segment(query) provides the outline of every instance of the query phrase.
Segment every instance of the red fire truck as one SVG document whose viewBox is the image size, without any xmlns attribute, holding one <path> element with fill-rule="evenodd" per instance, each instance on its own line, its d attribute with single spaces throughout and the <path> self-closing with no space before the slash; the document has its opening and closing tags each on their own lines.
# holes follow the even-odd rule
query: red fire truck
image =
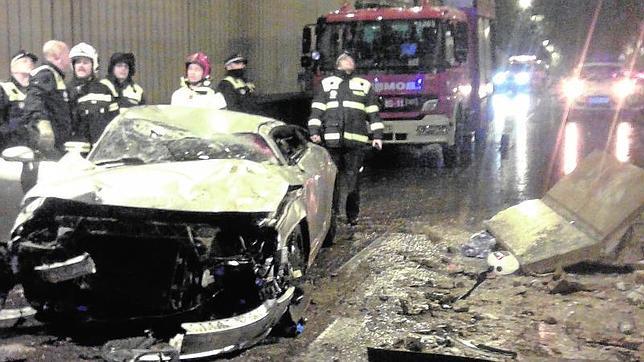
<svg viewBox="0 0 644 362">
<path fill-rule="evenodd" d="M 457 165 L 465 142 L 472 140 L 475 132 L 483 136 L 485 128 L 486 103 L 492 91 L 493 62 L 492 45 L 494 10 L 494 0 L 388 0 L 372 1 L 364 0 L 343 7 L 319 18 L 317 24 L 306 27 L 303 32 L 301 85 L 308 91 L 315 91 L 320 85 L 320 80 L 334 71 L 336 57 L 344 51 L 349 51 L 356 60 L 356 74 L 370 81 L 378 94 L 381 102 L 381 117 L 385 125 L 384 143 L 415 145 L 440 144 L 443 149 L 445 164 Z"/>
</svg>

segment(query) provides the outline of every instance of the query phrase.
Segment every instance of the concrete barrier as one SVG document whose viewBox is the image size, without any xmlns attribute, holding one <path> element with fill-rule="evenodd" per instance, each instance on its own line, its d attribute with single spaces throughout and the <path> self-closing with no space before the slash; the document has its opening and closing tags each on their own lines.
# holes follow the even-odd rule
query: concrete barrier
<svg viewBox="0 0 644 362">
<path fill-rule="evenodd" d="M 540 200 L 529 200 L 500 212 L 485 223 L 489 232 L 494 235 L 502 248 L 514 254 L 525 271 L 541 273 L 554 270 L 559 264 L 563 267 L 586 261 L 600 261 L 610 263 L 630 263 L 642 258 L 643 237 L 641 232 L 644 212 L 644 170 L 629 163 L 621 163 L 611 155 L 596 151 L 581 162 L 575 171 L 561 180 Z"/>
</svg>

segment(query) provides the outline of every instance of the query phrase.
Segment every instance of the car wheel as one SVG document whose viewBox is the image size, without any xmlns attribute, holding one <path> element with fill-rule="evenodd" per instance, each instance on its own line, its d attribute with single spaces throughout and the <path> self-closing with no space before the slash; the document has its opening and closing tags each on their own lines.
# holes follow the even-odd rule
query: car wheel
<svg viewBox="0 0 644 362">
<path fill-rule="evenodd" d="M 288 258 L 288 275 L 291 280 L 299 278 L 305 274 L 306 270 L 306 258 L 304 244 L 304 238 L 302 232 L 301 226 L 297 225 L 293 231 L 289 236 L 287 240 Z"/>
<path fill-rule="evenodd" d="M 332 211 L 331 216 L 330 225 L 325 238 L 323 242 L 323 246 L 325 247 L 329 247 L 333 245 L 337 229 L 337 218 L 336 213 Z"/>
</svg>

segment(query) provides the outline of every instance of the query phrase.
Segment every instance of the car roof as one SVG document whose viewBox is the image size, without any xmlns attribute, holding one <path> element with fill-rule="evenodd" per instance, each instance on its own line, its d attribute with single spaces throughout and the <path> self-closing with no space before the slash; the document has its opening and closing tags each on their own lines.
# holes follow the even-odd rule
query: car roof
<svg viewBox="0 0 644 362">
<path fill-rule="evenodd" d="M 284 123 L 270 118 L 232 111 L 169 105 L 150 105 L 130 108 L 123 112 L 121 116 L 125 119 L 135 119 L 137 118 L 149 120 L 179 127 L 192 131 L 198 134 L 231 133 L 258 133 L 265 134 L 273 128 Z"/>
</svg>

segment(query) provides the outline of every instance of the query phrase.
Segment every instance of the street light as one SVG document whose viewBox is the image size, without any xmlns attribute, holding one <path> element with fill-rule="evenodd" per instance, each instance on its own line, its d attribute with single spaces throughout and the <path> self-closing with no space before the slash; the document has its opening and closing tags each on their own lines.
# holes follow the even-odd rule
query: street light
<svg viewBox="0 0 644 362">
<path fill-rule="evenodd" d="M 549 45 L 545 47 L 548 52 L 553 53 L 555 51 L 555 47 L 551 44 L 552 45 Z"/>
<path fill-rule="evenodd" d="M 519 7 L 523 10 L 525 10 L 532 6 L 532 0 L 519 0 L 518 3 Z"/>
<path fill-rule="evenodd" d="M 542 44 L 544 47 L 548 45 L 550 41 L 548 40 L 544 40 L 542 43 Z"/>
</svg>

